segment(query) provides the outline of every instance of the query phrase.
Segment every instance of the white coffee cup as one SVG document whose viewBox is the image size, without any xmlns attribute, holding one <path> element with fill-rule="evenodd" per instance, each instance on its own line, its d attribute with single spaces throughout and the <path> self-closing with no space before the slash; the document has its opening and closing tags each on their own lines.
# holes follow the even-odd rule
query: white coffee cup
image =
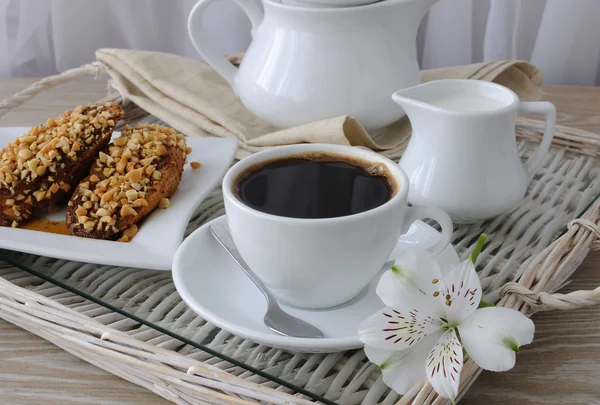
<svg viewBox="0 0 600 405">
<path fill-rule="evenodd" d="M 396 163 L 372 151 L 357 147 L 323 144 L 300 144 L 272 148 L 252 155 L 242 160 L 229 169 L 223 180 L 223 191 L 228 225 L 233 239 L 242 257 L 280 302 L 304 308 L 325 308 L 335 306 L 350 300 L 366 287 L 383 266 L 397 243 L 399 236 L 407 231 L 414 221 L 421 218 L 432 218 L 441 225 L 442 239 L 430 249 L 432 253 L 438 253 L 450 243 L 453 229 L 451 219 L 441 209 L 425 206 L 407 206 L 409 179 Z M 233 190 L 237 177 L 250 167 L 263 162 L 305 152 L 321 152 L 355 158 L 385 165 L 397 184 L 395 195 L 383 205 L 360 213 L 341 217 L 318 219 L 304 219 L 271 215 L 251 208 L 238 199 Z"/>
</svg>

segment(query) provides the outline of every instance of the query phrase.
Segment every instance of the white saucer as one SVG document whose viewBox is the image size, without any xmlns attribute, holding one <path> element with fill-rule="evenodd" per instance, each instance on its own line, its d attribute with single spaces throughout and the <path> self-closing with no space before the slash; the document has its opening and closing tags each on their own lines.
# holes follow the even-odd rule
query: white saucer
<svg viewBox="0 0 600 405">
<path fill-rule="evenodd" d="M 187 238 L 176 252 L 173 263 L 173 280 L 178 292 L 187 305 L 205 320 L 231 333 L 258 343 L 297 352 L 330 352 L 343 351 L 363 347 L 357 336 L 358 325 L 366 318 L 384 306 L 375 291 L 379 275 L 374 278 L 370 285 L 353 300 L 338 307 L 322 310 L 309 310 L 281 305 L 285 311 L 314 325 L 324 332 L 325 338 L 310 339 L 281 336 L 271 331 L 262 323 L 267 304 L 263 296 L 255 286 L 237 266 L 209 232 L 208 224 L 226 225 L 226 217 L 222 216 L 200 227 Z M 415 245 L 425 249 L 434 245 L 441 236 L 435 229 L 420 221 L 415 221 L 407 234 L 402 235 L 390 258 L 394 258 Z M 442 257 L 455 254 L 450 247 L 440 253 Z"/>
</svg>

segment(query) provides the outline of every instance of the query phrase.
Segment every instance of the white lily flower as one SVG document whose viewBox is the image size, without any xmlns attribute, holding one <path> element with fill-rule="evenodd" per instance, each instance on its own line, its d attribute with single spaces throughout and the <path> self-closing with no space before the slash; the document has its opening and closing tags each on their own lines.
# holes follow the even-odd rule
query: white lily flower
<svg viewBox="0 0 600 405">
<path fill-rule="evenodd" d="M 365 320 L 359 327 L 359 337 L 365 345 L 365 351 L 370 361 L 380 366 L 386 384 L 400 394 L 404 394 L 426 375 L 432 386 L 438 394 L 454 401 L 458 393 L 460 374 L 463 364 L 463 348 L 481 368 L 492 371 L 507 371 L 515 365 L 515 353 L 521 345 L 532 343 L 535 327 L 531 320 L 516 310 L 499 307 L 489 307 L 478 309 L 481 299 L 481 285 L 473 263 L 484 241 L 483 236 L 469 261 L 460 262 L 455 251 L 450 263 L 438 263 L 424 250 L 411 250 L 398 259 L 392 269 L 382 275 L 376 290 L 386 307 Z"/>
</svg>

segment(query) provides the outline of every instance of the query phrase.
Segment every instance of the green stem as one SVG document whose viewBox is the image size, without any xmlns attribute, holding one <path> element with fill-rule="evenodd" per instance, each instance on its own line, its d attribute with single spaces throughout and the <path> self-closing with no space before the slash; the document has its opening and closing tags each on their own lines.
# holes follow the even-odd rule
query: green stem
<svg viewBox="0 0 600 405">
<path fill-rule="evenodd" d="M 481 234 L 478 239 L 474 248 L 470 256 L 470 261 L 471 259 L 472 263 L 476 263 L 476 261 L 481 251 L 486 240 L 487 236 L 486 234 Z"/>
<path fill-rule="evenodd" d="M 487 302 L 483 300 L 481 300 L 478 306 L 478 309 L 482 308 L 491 307 L 495 307 L 495 305 L 491 303 Z"/>
</svg>

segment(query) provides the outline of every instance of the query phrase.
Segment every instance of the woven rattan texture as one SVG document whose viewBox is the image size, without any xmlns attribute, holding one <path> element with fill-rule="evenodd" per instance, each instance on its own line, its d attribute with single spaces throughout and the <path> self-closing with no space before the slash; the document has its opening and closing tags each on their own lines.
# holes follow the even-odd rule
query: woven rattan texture
<svg viewBox="0 0 600 405">
<path fill-rule="evenodd" d="M 330 354 L 290 353 L 256 344 L 221 330 L 200 318 L 184 304 L 175 290 L 170 273 L 156 271 L 79 263 L 11 252 L 2 252 L 3 256 L 63 282 L 81 291 L 193 341 L 315 393 L 342 404 L 391 404 L 398 401 L 399 396 L 385 387 L 379 369 L 368 362 L 362 350 Z M 489 221 L 456 227 L 453 242 L 464 256 L 481 232 L 488 233 L 489 240 L 481 254 L 478 265 L 479 273 L 488 301 L 497 302 L 502 288 L 506 283 L 518 280 L 533 258 L 552 243 L 566 228 L 566 224 L 581 213 L 600 192 L 600 168 L 595 158 L 572 153 L 560 148 L 553 148 L 531 183 L 526 198 L 520 206 L 511 212 Z M 188 226 L 186 236 L 207 221 L 224 214 L 221 192 L 217 188 L 199 207 Z M 202 361 L 219 364 L 220 360 L 189 346 L 168 348 Z M 175 340 L 145 327 L 135 337 L 151 343 Z M 524 158 L 535 148 L 536 144 L 521 139 L 518 149 Z M 131 322 L 121 321 L 108 326 L 130 333 Z M 99 309 L 103 317 L 112 316 Z M 233 374 L 244 374 L 241 369 Z"/>
<path fill-rule="evenodd" d="M 137 384 L 141 385 L 178 404 L 309 404 L 306 397 L 294 394 L 284 386 L 174 338 L 56 286 L 8 265 L 0 265 L 0 316 L 52 342 L 87 361 Z M 583 291 L 567 294 L 549 294 L 563 286 L 585 257 L 599 233 L 600 203 L 595 197 L 598 193 L 599 136 L 584 131 L 558 126 L 552 150 L 530 186 L 527 197 L 516 210 L 494 220 L 457 228 L 453 239 L 463 256 L 480 232 L 490 234 L 490 241 L 480 256 L 479 271 L 486 290 L 486 299 L 527 313 L 554 308 L 565 309 L 594 304 L 600 297 L 599 291 Z M 368 363 L 362 351 L 330 354 L 308 354 L 290 353 L 258 345 L 220 330 L 200 319 L 182 303 L 173 287 L 169 274 L 140 269 L 130 269 L 70 262 L 2 251 L 0 255 L 19 265 L 42 273 L 127 312 L 218 352 L 342 404 L 444 404 L 449 401 L 437 396 L 425 380 L 401 398 L 384 387 L 378 368 Z M 0 116 L 23 103 L 43 90 L 88 74 L 99 75 L 102 67 L 94 63 L 41 80 L 13 97 L 0 103 Z M 540 140 L 540 122 L 519 118 L 519 151 L 525 158 Z M 204 222 L 224 213 L 219 190 L 215 190 L 199 209 L 190 224 L 188 233 Z M 114 92 L 106 98 L 123 102 L 129 121 L 158 121 L 142 110 L 121 100 Z M 461 374 L 460 396 L 468 389 L 480 371 L 468 357 Z M 387 156 L 396 159 L 408 140 L 404 139 L 402 145 Z M 581 220 L 571 221 L 581 213 Z"/>
</svg>

